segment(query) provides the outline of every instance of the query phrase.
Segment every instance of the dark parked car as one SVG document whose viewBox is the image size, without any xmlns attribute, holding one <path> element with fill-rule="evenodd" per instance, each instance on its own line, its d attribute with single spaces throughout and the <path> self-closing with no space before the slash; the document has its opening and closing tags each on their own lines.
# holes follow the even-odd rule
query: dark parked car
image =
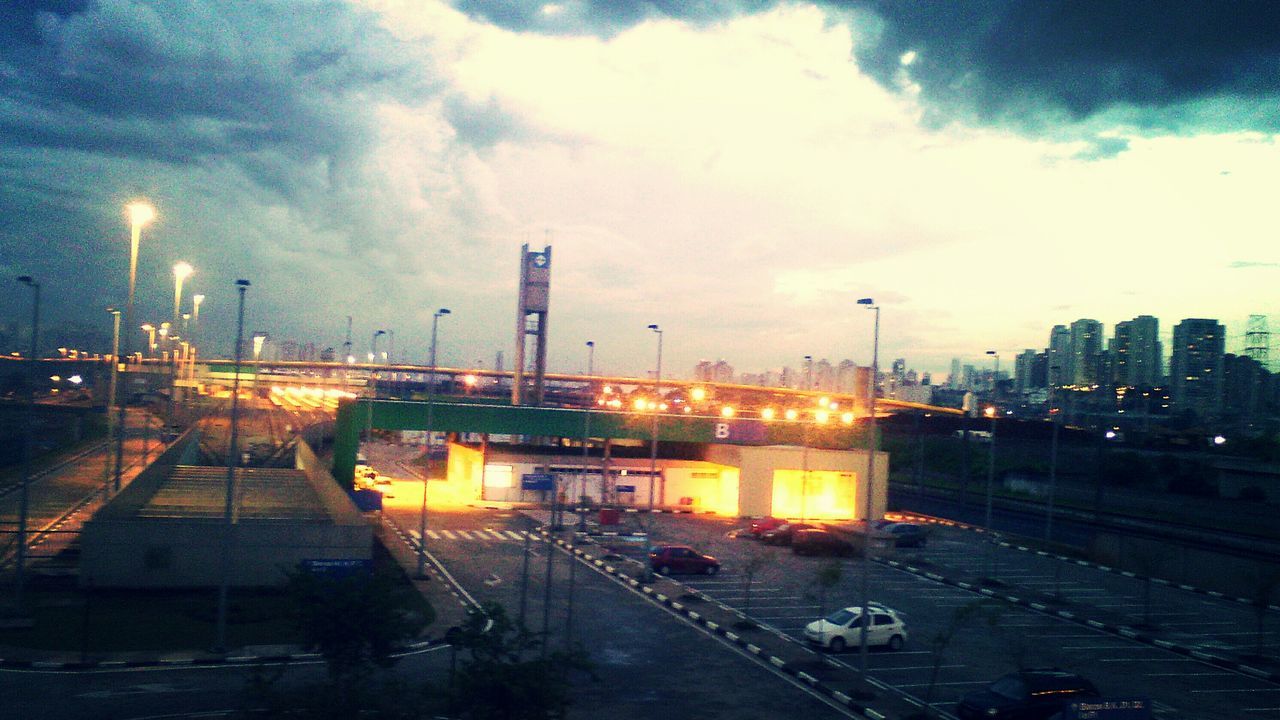
<svg viewBox="0 0 1280 720">
<path fill-rule="evenodd" d="M 650 566 L 655 572 L 665 575 L 676 573 L 698 573 L 712 575 L 718 572 L 720 568 L 720 564 L 717 559 L 711 556 L 702 554 L 690 547 L 677 545 L 661 545 L 652 547 L 649 554 Z"/>
<path fill-rule="evenodd" d="M 1100 697 L 1097 688 L 1088 680 L 1078 675 L 1056 669 L 1035 669 L 1022 671 L 1005 675 L 983 690 L 967 694 L 956 707 L 956 715 L 963 720 L 1045 720 L 1063 711 L 1070 701 Z"/>
<path fill-rule="evenodd" d="M 882 531 L 892 533 L 895 537 L 895 547 L 924 547 L 927 543 L 928 531 L 926 527 L 912 523 L 891 523 L 881 528 Z"/>
<path fill-rule="evenodd" d="M 801 530 L 814 528 L 813 525 L 802 523 L 785 523 L 775 528 L 764 532 L 760 535 L 760 539 L 764 544 L 779 545 L 789 545 L 795 532 Z"/>
<path fill-rule="evenodd" d="M 826 555 L 851 556 L 856 552 L 853 545 L 834 533 L 821 529 L 802 529 L 793 535 L 791 542 L 793 552 L 798 555 Z"/>
<path fill-rule="evenodd" d="M 768 516 L 760 518 L 756 518 L 751 521 L 749 531 L 752 536 L 758 538 L 765 532 L 776 528 L 786 523 L 786 519 Z"/>
</svg>

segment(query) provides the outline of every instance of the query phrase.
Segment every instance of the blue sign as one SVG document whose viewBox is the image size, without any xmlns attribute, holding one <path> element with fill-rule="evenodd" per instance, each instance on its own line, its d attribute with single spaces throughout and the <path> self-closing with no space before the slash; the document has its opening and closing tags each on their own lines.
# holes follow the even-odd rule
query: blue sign
<svg viewBox="0 0 1280 720">
<path fill-rule="evenodd" d="M 617 492 L 626 493 L 634 493 L 636 489 L 636 485 L 616 485 Z"/>
<path fill-rule="evenodd" d="M 372 569 L 372 560 L 353 558 L 341 558 L 337 559 L 303 559 L 300 564 L 302 569 L 315 574 L 335 578 L 342 578 L 357 574 L 369 573 Z"/>
<path fill-rule="evenodd" d="M 1064 720 L 1151 720 L 1151 702 L 1146 698 L 1116 698 L 1114 699 L 1094 699 L 1074 701 L 1069 703 L 1064 714 Z"/>
<path fill-rule="evenodd" d="M 531 473 L 522 475 L 522 482 L 521 486 L 523 490 L 544 490 L 548 491 L 553 489 L 554 476 L 550 474 L 536 473 Z"/>
</svg>

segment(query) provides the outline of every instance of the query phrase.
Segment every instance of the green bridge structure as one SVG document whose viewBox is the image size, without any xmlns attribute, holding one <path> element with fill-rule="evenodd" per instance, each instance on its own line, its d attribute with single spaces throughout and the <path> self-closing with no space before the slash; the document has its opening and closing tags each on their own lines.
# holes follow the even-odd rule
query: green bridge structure
<svg viewBox="0 0 1280 720">
<path fill-rule="evenodd" d="M 470 400 L 448 396 L 429 401 L 358 398 L 344 400 L 339 404 L 333 444 L 333 477 L 344 485 L 352 484 L 361 435 L 365 429 L 406 430 L 569 438 L 649 440 L 655 437 L 653 412 L 515 406 L 488 399 Z M 824 424 L 780 419 L 732 418 L 661 413 L 656 416 L 656 437 L 659 442 L 673 442 L 762 446 L 785 445 L 832 449 L 868 449 L 869 430 L 865 416 L 849 426 L 837 421 Z"/>
</svg>

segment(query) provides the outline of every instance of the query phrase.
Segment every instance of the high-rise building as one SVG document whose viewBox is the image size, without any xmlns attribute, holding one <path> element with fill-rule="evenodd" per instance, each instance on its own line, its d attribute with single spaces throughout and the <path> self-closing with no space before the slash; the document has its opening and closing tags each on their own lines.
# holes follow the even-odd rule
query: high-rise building
<svg viewBox="0 0 1280 720">
<path fill-rule="evenodd" d="M 857 365 L 851 360 L 847 359 L 840 362 L 836 369 L 836 392 L 845 393 L 854 393 L 857 380 Z"/>
<path fill-rule="evenodd" d="M 959 389 L 962 387 L 961 364 L 959 358 L 953 358 L 951 362 L 950 371 L 947 384 L 950 389 Z"/>
<path fill-rule="evenodd" d="M 1175 411 L 1191 410 L 1202 419 L 1216 418 L 1220 414 L 1224 384 L 1225 327 L 1213 319 L 1185 319 L 1174 327 L 1170 368 L 1170 394 Z"/>
<path fill-rule="evenodd" d="M 1147 315 L 1141 315 L 1130 320 L 1117 323 L 1114 336 L 1110 344 L 1114 374 L 1114 382 L 1120 385 L 1135 387 L 1151 387 L 1160 384 L 1161 375 L 1161 347 L 1157 318 Z"/>
<path fill-rule="evenodd" d="M 1065 325 L 1055 325 L 1051 330 L 1047 351 L 1048 355 L 1048 383 L 1053 386 L 1069 384 L 1071 376 L 1070 357 L 1071 335 L 1070 331 Z"/>
<path fill-rule="evenodd" d="M 1102 380 L 1099 366 L 1102 349 L 1103 326 L 1100 322 L 1090 319 L 1078 319 L 1070 325 L 1070 348 L 1068 365 L 1070 372 L 1066 379 L 1071 385 L 1085 386 L 1096 384 Z"/>
<path fill-rule="evenodd" d="M 1037 386 L 1032 384 L 1032 371 L 1037 353 L 1036 349 L 1026 349 L 1015 357 L 1014 389 L 1016 393 L 1024 393 Z"/>
<path fill-rule="evenodd" d="M 835 390 L 836 379 L 835 370 L 829 361 L 825 358 L 813 363 L 812 377 L 813 385 L 813 389 L 823 391 L 830 392 Z"/>
</svg>

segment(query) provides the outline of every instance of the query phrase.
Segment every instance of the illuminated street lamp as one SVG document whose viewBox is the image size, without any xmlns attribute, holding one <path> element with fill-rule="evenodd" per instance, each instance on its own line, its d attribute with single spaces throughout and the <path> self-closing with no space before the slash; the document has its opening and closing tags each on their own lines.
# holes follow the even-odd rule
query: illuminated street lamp
<svg viewBox="0 0 1280 720">
<path fill-rule="evenodd" d="M 192 297 L 193 310 L 191 315 L 192 329 L 197 332 L 199 332 L 199 314 L 201 305 L 205 299 L 205 295 L 201 294 L 197 294 Z"/>
<path fill-rule="evenodd" d="M 157 329 L 152 323 L 147 323 L 140 326 L 140 329 L 148 333 L 148 344 L 147 342 L 148 355 L 150 355 L 150 351 L 155 349 L 156 345 L 155 338 Z"/>
<path fill-rule="evenodd" d="M 182 289 L 184 281 L 188 277 L 194 272 L 194 268 L 188 263 L 184 261 L 179 261 L 172 268 L 175 281 L 175 289 L 172 320 L 174 327 L 177 327 L 181 316 L 181 303 Z"/>
<path fill-rule="evenodd" d="M 261 373 L 260 356 L 265 343 L 269 336 L 267 332 L 255 332 L 252 339 L 253 345 L 253 356 L 255 364 L 253 386 L 254 394 L 256 397 L 258 385 L 258 378 Z"/>
<path fill-rule="evenodd" d="M 113 307 L 108 307 L 107 311 L 113 318 L 112 362 L 107 406 L 108 426 L 108 444 L 112 438 L 112 433 L 123 433 L 123 428 L 117 420 L 113 428 L 111 409 L 117 403 L 118 379 L 120 360 L 120 339 L 121 311 Z M 122 458 L 117 454 L 114 475 L 114 492 L 118 492 L 120 488 L 122 471 L 121 462 Z"/>
<path fill-rule="evenodd" d="M 437 356 L 437 341 L 438 321 L 442 316 L 452 314 L 448 308 L 441 308 L 433 314 L 432 331 L 430 347 L 430 372 L 427 391 L 426 426 L 426 459 L 420 515 L 418 553 L 418 575 L 420 579 L 426 577 L 425 535 L 427 526 L 427 498 L 432 467 L 432 446 L 435 375 Z"/>
<path fill-rule="evenodd" d="M 657 412 L 655 411 L 651 420 L 651 441 L 649 489 L 649 511 L 654 510 L 654 493 L 657 473 L 656 469 L 657 447 Z M 655 379 L 655 395 L 657 399 L 661 397 L 662 357 L 663 331 L 657 324 L 649 324 L 647 328 L 657 334 L 657 359 Z"/>
<path fill-rule="evenodd" d="M 873 362 L 869 382 L 869 446 L 868 469 L 864 506 L 864 517 L 866 524 L 863 551 L 863 569 L 861 581 L 861 622 L 859 642 L 860 646 L 860 677 L 865 684 L 867 677 L 868 647 L 868 625 L 870 621 L 869 598 L 870 559 L 873 507 L 872 502 L 875 473 L 875 459 L 878 443 L 876 424 L 876 383 L 878 372 L 878 343 L 880 319 L 880 308 L 871 297 L 857 300 L 857 304 L 866 306 L 875 312 L 875 319 L 873 341 Z"/>
</svg>

